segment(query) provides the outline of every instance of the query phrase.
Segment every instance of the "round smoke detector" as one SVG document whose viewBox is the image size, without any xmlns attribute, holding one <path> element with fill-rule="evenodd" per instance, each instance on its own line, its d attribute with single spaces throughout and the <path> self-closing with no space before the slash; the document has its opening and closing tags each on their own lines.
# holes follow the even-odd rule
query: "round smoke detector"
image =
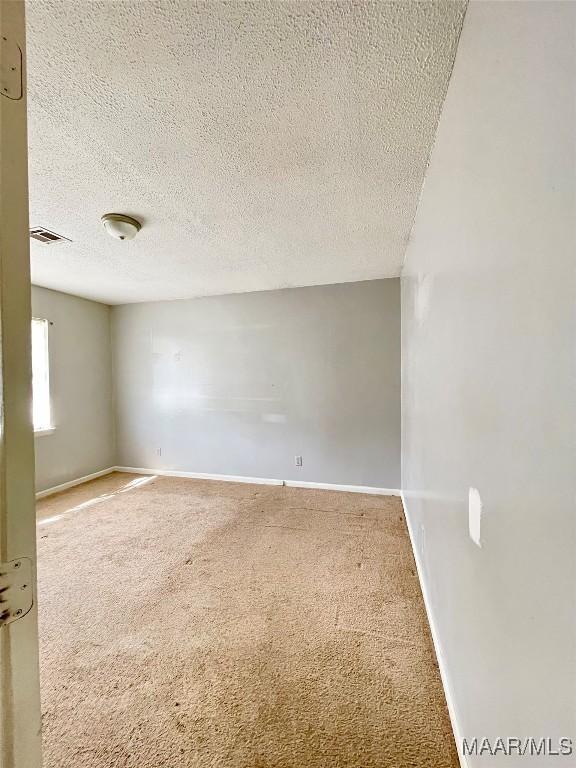
<svg viewBox="0 0 576 768">
<path fill-rule="evenodd" d="M 122 240 L 130 240 L 134 238 L 141 228 L 141 224 L 138 220 L 126 215 L 114 213 L 109 213 L 102 216 L 101 220 L 107 232 L 113 237 Z"/>
</svg>

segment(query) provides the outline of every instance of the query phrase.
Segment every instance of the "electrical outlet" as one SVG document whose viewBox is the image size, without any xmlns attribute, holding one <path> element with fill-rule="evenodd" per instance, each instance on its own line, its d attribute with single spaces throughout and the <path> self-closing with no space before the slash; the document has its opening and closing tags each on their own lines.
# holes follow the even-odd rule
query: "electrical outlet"
<svg viewBox="0 0 576 768">
<path fill-rule="evenodd" d="M 295 465 L 298 467 L 302 467 L 303 465 L 303 461 L 302 456 L 295 456 Z"/>
</svg>

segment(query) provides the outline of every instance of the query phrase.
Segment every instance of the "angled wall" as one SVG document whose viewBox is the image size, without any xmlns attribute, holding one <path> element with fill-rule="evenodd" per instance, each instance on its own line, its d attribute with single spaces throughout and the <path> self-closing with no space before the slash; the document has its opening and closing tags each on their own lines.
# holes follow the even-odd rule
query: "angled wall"
<svg viewBox="0 0 576 768">
<path fill-rule="evenodd" d="M 575 126 L 576 4 L 549 2 L 472 2 L 469 6 L 404 269 L 402 281 L 403 429 L 403 485 L 406 505 L 458 735 L 465 737 L 573 737 L 576 709 L 575 546 L 576 438 Z M 517 766 L 573 765 L 574 756 L 496 757 L 470 756 L 469 766 Z M 480 548 L 469 535 L 469 488 L 477 489 L 481 498 Z"/>
</svg>

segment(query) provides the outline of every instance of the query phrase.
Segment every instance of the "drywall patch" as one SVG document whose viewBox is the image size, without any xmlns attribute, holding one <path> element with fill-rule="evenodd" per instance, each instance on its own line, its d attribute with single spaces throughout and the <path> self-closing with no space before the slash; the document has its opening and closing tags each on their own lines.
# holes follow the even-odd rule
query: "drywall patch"
<svg viewBox="0 0 576 768">
<path fill-rule="evenodd" d="M 469 490 L 469 534 L 471 539 L 478 547 L 482 548 L 481 536 L 482 502 L 479 491 L 475 488 L 471 487 Z"/>
</svg>

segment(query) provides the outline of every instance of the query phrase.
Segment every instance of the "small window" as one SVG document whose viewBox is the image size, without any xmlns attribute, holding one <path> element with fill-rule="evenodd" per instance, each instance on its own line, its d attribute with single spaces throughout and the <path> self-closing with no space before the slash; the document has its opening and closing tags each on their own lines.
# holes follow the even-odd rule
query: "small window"
<svg viewBox="0 0 576 768">
<path fill-rule="evenodd" d="M 47 319 L 40 319 L 32 318 L 32 325 L 31 341 L 32 353 L 33 414 L 34 432 L 52 429 L 49 375 L 48 324 Z"/>
</svg>

